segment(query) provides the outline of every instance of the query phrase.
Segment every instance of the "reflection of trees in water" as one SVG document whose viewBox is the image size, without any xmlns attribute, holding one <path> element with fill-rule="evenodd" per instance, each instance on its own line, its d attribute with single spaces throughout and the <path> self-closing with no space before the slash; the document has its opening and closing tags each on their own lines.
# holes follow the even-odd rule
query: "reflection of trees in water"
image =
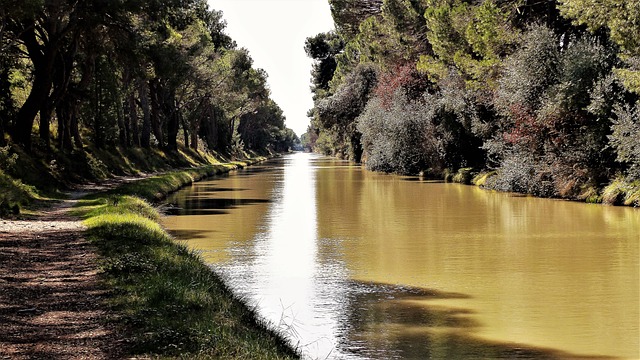
<svg viewBox="0 0 640 360">
<path fill-rule="evenodd" d="M 578 356 L 548 349 L 540 349 L 513 344 L 493 342 L 477 338 L 473 335 L 474 329 L 482 325 L 470 318 L 472 311 L 456 308 L 450 308 L 439 305 L 430 305 L 424 300 L 459 299 L 470 298 L 465 294 L 439 292 L 425 289 L 354 281 L 349 287 L 349 293 L 345 299 L 345 317 L 343 322 L 337 347 L 343 352 L 368 358 L 439 359 L 588 359 L 588 356 Z"/>
</svg>

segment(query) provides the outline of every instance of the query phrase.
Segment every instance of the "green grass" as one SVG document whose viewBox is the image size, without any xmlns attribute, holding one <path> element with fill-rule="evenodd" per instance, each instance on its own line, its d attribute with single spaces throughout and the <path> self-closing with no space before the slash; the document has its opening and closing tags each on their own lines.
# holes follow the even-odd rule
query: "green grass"
<svg viewBox="0 0 640 360">
<path fill-rule="evenodd" d="M 242 301 L 236 298 L 220 279 L 197 255 L 175 240 L 158 224 L 159 213 L 148 203 L 197 179 L 229 168 L 213 166 L 175 172 L 143 180 L 82 200 L 75 213 L 84 218 L 89 238 L 99 249 L 104 276 L 114 295 L 110 300 L 117 317 L 114 321 L 122 328 L 130 342 L 130 355 L 166 358 L 230 359 L 285 359 L 298 357 L 295 351 L 289 347 L 280 335 L 268 329 Z"/>
<path fill-rule="evenodd" d="M 460 168 L 452 177 L 452 182 L 468 185 L 472 184 L 472 180 L 476 173 L 473 168 Z"/>
<path fill-rule="evenodd" d="M 623 176 L 619 176 L 603 189 L 602 196 L 602 203 L 610 205 L 622 205 L 640 207 L 640 181 L 629 182 Z"/>
<path fill-rule="evenodd" d="M 0 216 L 5 216 L 10 214 L 17 215 L 20 213 L 22 207 L 33 202 L 33 200 L 40 199 L 40 195 L 33 186 L 25 185 L 19 180 L 13 178 L 0 170 Z"/>
<path fill-rule="evenodd" d="M 471 183 L 477 186 L 483 187 L 486 183 L 488 179 L 492 176 L 496 175 L 496 171 L 490 171 L 486 172 L 481 172 L 472 178 Z"/>
</svg>

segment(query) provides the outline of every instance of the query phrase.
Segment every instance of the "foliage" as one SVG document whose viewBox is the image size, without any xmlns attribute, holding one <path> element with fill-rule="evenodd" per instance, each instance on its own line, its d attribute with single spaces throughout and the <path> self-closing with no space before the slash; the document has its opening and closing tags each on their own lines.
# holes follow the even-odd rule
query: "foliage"
<svg viewBox="0 0 640 360">
<path fill-rule="evenodd" d="M 592 32 L 603 28 L 607 29 L 612 40 L 618 44 L 624 50 L 620 54 L 623 59 L 629 59 L 630 68 L 620 69 L 617 73 L 630 91 L 640 93 L 640 75 L 637 63 L 640 53 L 640 41 L 637 35 L 640 31 L 640 24 L 637 20 L 640 16 L 640 5 L 637 0 L 617 2 L 596 2 L 581 0 L 560 0 L 559 8 L 563 16 L 573 19 L 575 23 L 586 25 Z"/>
<path fill-rule="evenodd" d="M 420 70 L 425 72 L 435 79 L 441 79 L 447 76 L 448 68 L 454 68 L 469 82 L 468 86 L 481 87 L 486 85 L 493 86 L 498 73 L 501 58 L 510 53 L 515 46 L 518 34 L 518 30 L 512 22 L 517 8 L 506 4 L 499 5 L 492 0 L 484 1 L 474 6 L 464 1 L 435 0 L 431 2 L 424 15 L 426 24 L 428 29 L 427 36 L 433 50 L 433 54 L 423 54 L 417 66 Z"/>
<path fill-rule="evenodd" d="M 443 161 L 444 144 L 438 140 L 436 127 L 434 123 L 435 111 L 428 103 L 430 99 L 418 102 L 411 101 L 400 91 L 396 91 L 391 103 L 386 105 L 382 99 L 376 98 L 369 102 L 365 110 L 358 119 L 358 129 L 362 134 L 362 141 L 364 146 L 367 168 L 377 171 L 394 172 L 405 174 L 415 174 L 427 168 L 439 166 Z"/>
<path fill-rule="evenodd" d="M 521 49 L 506 61 L 505 72 L 501 80 L 496 102 L 505 119 L 499 124 L 502 128 L 485 146 L 493 159 L 502 158 L 499 174 L 494 180 L 494 185 L 502 190 L 521 191 L 544 196 L 577 196 L 583 186 L 589 183 L 596 184 L 606 179 L 611 154 L 606 150 L 609 127 L 608 120 L 601 115 L 618 99 L 607 94 L 606 83 L 614 65 L 614 60 L 608 47 L 587 36 L 580 39 L 565 38 L 566 47 L 561 49 L 560 37 L 546 27 L 535 27 L 525 34 L 525 41 Z"/>
<path fill-rule="evenodd" d="M 610 205 L 623 205 L 640 207 L 640 181 L 628 181 L 622 177 L 617 177 L 608 185 L 603 189 L 602 198 L 602 203 Z"/>
<path fill-rule="evenodd" d="M 324 129 L 333 129 L 334 133 L 339 136 L 338 142 L 346 152 L 338 147 L 333 153 L 345 156 L 359 163 L 362 152 L 360 141 L 360 133 L 356 127 L 356 119 L 365 107 L 377 83 L 377 70 L 374 66 L 368 65 L 361 65 L 356 68 L 347 78 L 343 86 L 339 87 L 334 94 L 318 102 L 316 109 L 316 114 L 318 122 Z"/>
<path fill-rule="evenodd" d="M 398 86 L 390 100 L 386 91 L 379 88 L 389 86 L 381 83 L 376 93 L 383 95 L 372 99 L 358 119 L 358 130 L 363 134 L 362 141 L 365 149 L 367 167 L 374 170 L 407 174 L 415 174 L 426 169 L 432 174 L 440 174 L 447 168 L 458 168 L 475 162 L 474 153 L 465 151 L 473 146 L 459 147 L 464 143 L 472 143 L 476 141 L 471 129 L 471 123 L 475 117 L 474 109 L 460 97 L 452 96 L 455 92 L 455 85 L 450 84 L 448 90 L 431 94 L 426 93 L 416 99 L 414 89 L 407 86 Z"/>
<path fill-rule="evenodd" d="M 179 139 L 187 148 L 198 149 L 202 139 L 210 151 L 229 153 L 235 137 L 246 142 L 237 131 L 241 117 L 270 102 L 265 72 L 254 68 L 246 49 L 237 49 L 233 41 L 225 32 L 225 23 L 220 12 L 209 9 L 205 0 L 133 1 L 118 2 L 10 1 L 1 10 L 0 45 L 3 49 L 0 58 L 0 142 L 4 141 L 5 131 L 11 135 L 11 140 L 33 152 L 33 131 L 37 129 L 39 137 L 35 145 L 48 150 L 54 139 L 59 152 L 71 152 L 91 143 L 101 149 L 118 145 L 122 147 L 157 147 L 171 151 L 177 151 Z M 276 133 L 286 130 L 282 116 L 275 124 L 253 123 L 258 129 L 251 134 L 264 134 L 268 138 L 260 143 L 260 152 L 276 146 Z M 17 94 L 25 94 L 23 101 L 16 101 Z"/>
<path fill-rule="evenodd" d="M 19 180 L 13 178 L 0 169 L 0 189 L 3 189 L 0 193 L 0 217 L 5 217 L 8 215 L 19 215 L 22 207 L 30 203 L 35 199 L 41 198 L 34 187 L 23 184 L 23 183 Z"/>
<path fill-rule="evenodd" d="M 630 179 L 635 180 L 640 180 L 640 103 L 636 103 L 632 108 L 628 105 L 624 107 L 617 107 L 614 112 L 616 118 L 612 120 L 612 133 L 609 137 L 612 147 L 616 150 L 617 161 L 622 162 L 628 165 L 627 173 Z"/>
<path fill-rule="evenodd" d="M 360 24 L 369 17 L 380 13 L 383 2 L 382 0 L 330 0 L 329 2 L 332 15 L 338 30 L 347 39 L 357 34 Z"/>
<path fill-rule="evenodd" d="M 314 62 L 312 70 L 312 92 L 314 92 L 316 98 L 324 97 L 329 90 L 329 84 L 332 79 L 337 66 L 336 56 L 344 49 L 344 41 L 335 32 L 319 33 L 314 37 L 307 38 L 305 44 L 305 52 Z"/>
<path fill-rule="evenodd" d="M 576 0 L 547 1 L 513 0 L 496 1 L 434 0 L 386 0 L 365 5 L 361 1 L 331 1 L 337 31 L 331 38 L 344 44 L 341 52 L 331 54 L 337 65 L 322 75 L 322 85 L 327 84 L 327 76 L 333 76 L 322 93 L 316 93 L 312 124 L 306 137 L 315 150 L 336 155 L 357 147 L 355 134 L 362 133 L 363 158 L 371 169 L 404 173 L 458 174 L 464 182 L 471 181 L 468 168 L 478 169 L 485 175 L 476 181 L 494 189 L 594 201 L 599 201 L 602 186 L 621 173 L 631 181 L 638 178 L 637 98 L 640 66 L 637 39 L 637 0 L 622 4 Z M 375 67 L 376 85 L 367 97 L 348 96 L 363 83 L 355 74 L 364 67 Z M 359 119 L 355 132 L 352 126 L 355 117 Z M 359 98 L 357 105 L 346 100 Z"/>
</svg>

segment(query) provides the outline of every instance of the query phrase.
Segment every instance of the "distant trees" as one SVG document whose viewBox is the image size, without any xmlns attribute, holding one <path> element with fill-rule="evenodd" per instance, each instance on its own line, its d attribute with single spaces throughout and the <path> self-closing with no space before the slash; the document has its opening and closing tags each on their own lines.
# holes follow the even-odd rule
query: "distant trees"
<svg viewBox="0 0 640 360">
<path fill-rule="evenodd" d="M 357 139 L 363 148 L 362 159 L 370 169 L 408 174 L 422 172 L 436 176 L 465 168 L 497 173 L 485 184 L 496 189 L 567 198 L 587 198 L 615 178 L 623 175 L 630 181 L 640 180 L 637 161 L 639 144 L 638 89 L 638 29 L 635 20 L 640 8 L 635 1 L 619 4 L 597 4 L 580 0 L 540 1 L 385 0 L 364 5 L 357 1 L 331 1 L 337 31 L 330 40 L 342 44 L 340 51 L 330 53 L 337 66 L 321 77 L 314 76 L 314 90 L 321 82 L 323 91 L 316 91 L 310 131 L 305 137 L 311 148 L 359 161 Z M 324 59 L 308 51 L 319 70 Z M 308 39 L 308 46 L 327 36 Z M 371 76 L 363 78 L 363 69 L 371 69 Z"/>
<path fill-rule="evenodd" d="M 245 49 L 237 49 L 232 39 L 224 33 L 225 25 L 220 12 L 209 10 L 205 0 L 90 2 L 62 1 L 21 1 L 3 0 L 0 12 L 0 136 L 9 133 L 11 140 L 28 149 L 32 147 L 34 129 L 38 135 L 37 146 L 47 149 L 55 137 L 55 146 L 61 151 L 81 149 L 87 140 L 99 147 L 112 146 L 156 146 L 169 150 L 176 150 L 179 142 L 194 149 L 205 146 L 212 150 L 228 153 L 242 152 L 243 136 L 251 136 L 252 150 L 260 151 L 282 145 L 275 134 L 286 131 L 282 112 L 269 111 L 269 121 L 251 121 L 249 115 L 263 108 L 273 108 L 264 71 L 252 68 L 252 61 Z"/>
</svg>

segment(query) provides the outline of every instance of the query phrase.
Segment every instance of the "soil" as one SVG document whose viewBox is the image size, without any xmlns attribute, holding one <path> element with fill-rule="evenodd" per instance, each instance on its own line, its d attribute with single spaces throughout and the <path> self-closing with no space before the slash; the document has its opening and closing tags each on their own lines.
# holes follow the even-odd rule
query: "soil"
<svg viewBox="0 0 640 360">
<path fill-rule="evenodd" d="M 70 209 L 79 197 L 89 193 L 109 188 L 134 179 L 121 177 L 99 185 L 86 185 L 70 194 L 70 200 L 66 200 L 40 212 L 33 220 L 0 220 L 0 359 L 117 359 L 123 357 L 126 339 L 106 320 L 113 318 L 105 302 L 109 295 L 109 289 L 100 281 L 97 250 L 84 238 L 82 221 L 69 215 Z"/>
</svg>

